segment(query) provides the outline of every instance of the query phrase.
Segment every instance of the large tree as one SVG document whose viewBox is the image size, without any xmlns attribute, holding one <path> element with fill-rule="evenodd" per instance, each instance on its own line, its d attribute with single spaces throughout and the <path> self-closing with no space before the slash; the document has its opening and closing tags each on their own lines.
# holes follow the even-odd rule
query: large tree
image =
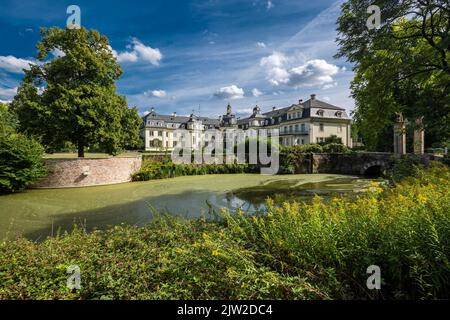
<svg viewBox="0 0 450 320">
<path fill-rule="evenodd" d="M 338 21 L 338 43 L 340 47 L 337 57 L 345 57 L 354 64 L 355 77 L 351 85 L 352 93 L 356 103 L 355 121 L 367 144 L 371 149 L 388 150 L 392 147 L 392 126 L 396 112 L 402 112 L 411 120 L 424 115 L 427 144 L 450 139 L 450 44 L 450 4 L 448 0 L 379 0 L 375 1 L 363 0 L 347 0 L 342 7 L 342 13 Z M 370 30 L 365 26 L 369 16 L 367 9 L 372 3 L 381 7 L 381 24 L 379 28 Z"/>
<path fill-rule="evenodd" d="M 107 38 L 96 31 L 83 28 L 77 29 L 45 28 L 41 30 L 42 39 L 37 45 L 39 63 L 30 66 L 30 70 L 24 70 L 25 76 L 11 107 L 19 116 L 21 130 L 27 133 L 39 136 L 48 150 L 55 150 L 69 141 L 78 147 L 78 157 L 84 157 L 85 148 L 95 144 L 111 154 L 116 154 L 122 147 L 137 145 L 139 141 L 139 133 L 138 128 L 141 121 L 135 108 L 128 108 L 125 98 L 116 93 L 115 81 L 121 76 L 122 71 L 113 54 Z"/>
</svg>

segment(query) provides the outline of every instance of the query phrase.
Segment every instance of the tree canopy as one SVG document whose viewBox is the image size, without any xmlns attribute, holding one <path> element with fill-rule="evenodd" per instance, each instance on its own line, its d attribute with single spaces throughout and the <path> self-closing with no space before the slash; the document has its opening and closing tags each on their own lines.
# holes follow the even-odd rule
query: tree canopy
<svg viewBox="0 0 450 320">
<path fill-rule="evenodd" d="M 363 0 L 347 0 L 342 7 L 342 13 L 338 20 L 338 43 L 340 47 L 337 57 L 345 57 L 354 64 L 355 77 L 351 85 L 352 95 L 355 99 L 356 107 L 354 116 L 356 125 L 364 137 L 366 143 L 370 149 L 389 150 L 392 146 L 392 126 L 396 112 L 401 112 L 413 123 L 416 118 L 423 116 L 426 132 L 426 141 L 428 145 L 450 139 L 450 56 L 450 4 L 448 0 L 379 0 L 375 1 Z M 370 14 L 366 12 L 368 7 L 374 4 L 381 8 L 381 24 L 379 28 L 370 30 L 365 25 Z"/>
<path fill-rule="evenodd" d="M 77 29 L 43 28 L 41 41 L 37 45 L 39 63 L 30 66 L 30 70 L 24 70 L 25 76 L 11 107 L 18 115 L 22 131 L 39 137 L 46 148 L 51 151 L 60 148 L 65 142 L 70 142 L 77 146 L 79 157 L 83 157 L 85 148 L 95 144 L 111 154 L 116 154 L 125 146 L 137 145 L 139 141 L 139 125 L 141 120 L 135 108 L 128 108 L 126 99 L 116 93 L 115 81 L 121 76 L 122 70 L 113 54 L 107 38 L 96 31 L 83 28 Z"/>
</svg>

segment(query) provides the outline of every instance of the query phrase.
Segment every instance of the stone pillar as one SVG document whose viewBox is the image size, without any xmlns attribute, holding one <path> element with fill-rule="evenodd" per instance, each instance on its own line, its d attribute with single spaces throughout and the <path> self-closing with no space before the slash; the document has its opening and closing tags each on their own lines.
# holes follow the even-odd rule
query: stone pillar
<svg viewBox="0 0 450 320">
<path fill-rule="evenodd" d="M 423 117 L 422 117 L 415 119 L 414 138 L 414 154 L 424 154 L 424 132 L 423 121 Z"/>
<path fill-rule="evenodd" d="M 401 113 L 397 113 L 397 120 L 395 124 L 394 125 L 394 153 L 397 154 L 406 154 L 406 121 Z"/>
</svg>

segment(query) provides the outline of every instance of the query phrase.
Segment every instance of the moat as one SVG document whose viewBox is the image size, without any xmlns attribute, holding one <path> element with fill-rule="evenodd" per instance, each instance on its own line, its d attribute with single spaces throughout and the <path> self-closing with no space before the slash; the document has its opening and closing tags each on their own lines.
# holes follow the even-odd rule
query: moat
<svg viewBox="0 0 450 320">
<path fill-rule="evenodd" d="M 157 212 L 166 212 L 175 215 L 191 218 L 203 216 L 210 217 L 212 212 L 217 212 L 224 207 L 234 210 L 238 208 L 250 211 L 263 209 L 265 198 L 270 197 L 279 200 L 287 199 L 301 201 L 308 201 L 316 194 L 326 197 L 342 193 L 356 193 L 364 190 L 371 180 L 356 176 L 329 174 L 314 174 L 271 176 L 265 176 L 257 174 L 231 174 L 229 175 L 214 175 L 179 177 L 178 178 L 95 187 L 62 189 L 36 189 L 0 197 L 0 240 L 9 239 L 21 235 L 33 240 L 40 241 L 57 232 L 70 229 L 75 223 L 84 226 L 88 230 L 99 229 L 122 223 L 141 226 L 150 221 Z"/>
</svg>

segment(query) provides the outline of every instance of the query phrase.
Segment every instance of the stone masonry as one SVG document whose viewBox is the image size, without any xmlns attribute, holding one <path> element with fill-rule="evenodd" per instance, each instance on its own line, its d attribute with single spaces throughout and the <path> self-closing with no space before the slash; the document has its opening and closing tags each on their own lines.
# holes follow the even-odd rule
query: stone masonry
<svg viewBox="0 0 450 320">
<path fill-rule="evenodd" d="M 131 181 L 131 175 L 140 169 L 142 161 L 141 157 L 112 157 L 108 158 L 84 158 L 62 159 L 44 159 L 48 171 L 48 175 L 32 187 L 36 188 L 54 188 L 81 187 L 101 185 L 121 183 Z"/>
</svg>

